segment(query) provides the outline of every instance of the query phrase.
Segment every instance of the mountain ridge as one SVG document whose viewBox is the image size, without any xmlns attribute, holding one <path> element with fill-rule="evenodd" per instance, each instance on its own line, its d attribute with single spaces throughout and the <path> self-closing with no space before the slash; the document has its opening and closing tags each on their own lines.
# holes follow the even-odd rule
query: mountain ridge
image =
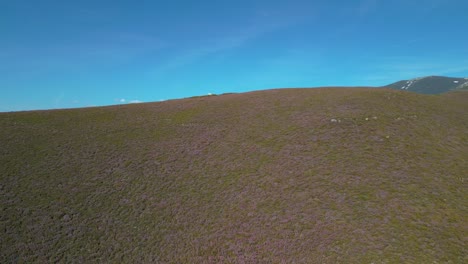
<svg viewBox="0 0 468 264">
<path fill-rule="evenodd" d="M 388 88 L 400 90 L 406 90 L 419 93 L 428 94 L 439 94 L 451 91 L 466 89 L 468 88 L 468 78 L 447 77 L 443 76 L 427 76 L 423 77 L 419 77 L 407 80 L 403 80 L 395 82 L 391 84 L 383 86 L 384 88 Z"/>
<path fill-rule="evenodd" d="M 397 90 L 401 90 L 414 92 L 424 94 L 442 94 L 451 91 L 468 90 L 468 78 L 463 78 L 440 76 L 426 76 L 424 77 L 418 77 L 406 80 L 402 80 L 383 86 L 333 86 L 311 87 L 304 87 L 296 88 L 292 87 L 288 88 L 273 88 L 261 90 L 256 90 L 243 93 L 249 93 L 259 91 L 265 91 L 283 89 L 312 89 L 335 88 L 387 88 Z M 189 98 L 196 98 L 201 97 L 201 98 L 219 95 L 210 93 L 206 95 L 198 95 L 182 98 L 176 98 L 165 100 L 166 101 L 181 100 Z M 111 104 L 106 106 L 94 106 L 74 108 L 58 108 L 61 109 L 78 109 L 82 108 L 105 107 L 112 106 Z M 37 110 L 19 110 L 22 111 L 43 111 L 49 109 L 39 109 Z M 220 95 L 235 94 L 239 94 L 237 93 L 228 92 Z M 4 111 L 5 113 L 10 112 L 19 112 L 17 111 Z M 151 103 L 150 101 L 145 103 Z"/>
</svg>

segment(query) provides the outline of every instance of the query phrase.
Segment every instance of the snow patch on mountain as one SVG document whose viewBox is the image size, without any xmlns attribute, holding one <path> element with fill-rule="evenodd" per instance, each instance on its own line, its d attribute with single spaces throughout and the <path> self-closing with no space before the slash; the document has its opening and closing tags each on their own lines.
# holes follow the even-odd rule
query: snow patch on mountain
<svg viewBox="0 0 468 264">
<path fill-rule="evenodd" d="M 467 87 L 468 87 L 468 81 L 467 81 L 462 84 L 456 87 L 456 89 L 463 89 Z M 463 78 L 466 80 L 468 80 L 468 78 Z"/>
<path fill-rule="evenodd" d="M 402 90 L 410 90 L 414 92 L 420 93 L 431 94 L 438 94 L 457 89 L 467 90 L 468 86 L 468 77 L 454 78 L 456 77 L 434 76 L 425 76 L 406 80 L 402 80 L 383 87 Z"/>
<path fill-rule="evenodd" d="M 400 88 L 403 90 L 407 90 L 414 84 L 419 81 L 423 79 L 427 78 L 429 77 L 417 77 L 419 78 L 414 78 L 407 81 L 406 80 L 406 85 Z"/>
</svg>

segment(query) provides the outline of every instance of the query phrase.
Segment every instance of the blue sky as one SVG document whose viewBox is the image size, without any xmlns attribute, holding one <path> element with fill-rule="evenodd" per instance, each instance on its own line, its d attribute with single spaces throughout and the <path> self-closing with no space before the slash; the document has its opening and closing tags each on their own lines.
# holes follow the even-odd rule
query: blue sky
<svg viewBox="0 0 468 264">
<path fill-rule="evenodd" d="M 77 1 L 55 0 L 0 0 L 0 111 L 8 111 L 96 106 L 135 102 L 147 102 L 215 93 L 238 92 L 283 87 L 352 86 L 379 86 L 399 80 L 429 75 L 441 75 L 468 78 L 468 0 L 420 0 L 276 1 L 231 1 L 177 1 L 83 0 Z"/>
</svg>

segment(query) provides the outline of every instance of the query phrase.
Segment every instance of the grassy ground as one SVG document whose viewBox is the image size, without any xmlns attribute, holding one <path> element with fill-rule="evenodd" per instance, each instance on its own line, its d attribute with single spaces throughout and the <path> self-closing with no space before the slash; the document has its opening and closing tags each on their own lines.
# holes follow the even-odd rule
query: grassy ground
<svg viewBox="0 0 468 264">
<path fill-rule="evenodd" d="M 435 96 L 383 89 L 289 89 L 193 98 L 155 103 L 84 109 L 7 113 L 0 114 L 0 263 L 61 262 L 263 263 L 468 263 L 467 185 L 468 157 L 468 92 L 458 92 Z"/>
</svg>

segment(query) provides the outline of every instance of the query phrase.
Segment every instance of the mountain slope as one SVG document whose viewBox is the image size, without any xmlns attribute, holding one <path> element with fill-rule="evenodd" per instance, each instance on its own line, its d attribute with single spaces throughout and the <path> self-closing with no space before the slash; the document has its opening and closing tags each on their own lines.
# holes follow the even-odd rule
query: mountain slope
<svg viewBox="0 0 468 264">
<path fill-rule="evenodd" d="M 461 263 L 467 260 L 467 208 L 466 175 L 467 167 L 468 93 L 462 92 L 431 96 L 384 89 L 283 89 L 132 105 L 84 109 L 7 113 L 0 114 L 0 208 L 0 262 L 71 262 L 248 263 L 298 263 L 445 262 Z"/>
<path fill-rule="evenodd" d="M 416 78 L 409 80 L 405 80 L 399 81 L 383 87 L 400 90 L 407 90 L 419 93 L 428 94 L 438 94 L 454 90 L 468 89 L 468 78 L 458 78 L 438 76 L 429 76 L 427 77 L 422 77 Z"/>
</svg>

